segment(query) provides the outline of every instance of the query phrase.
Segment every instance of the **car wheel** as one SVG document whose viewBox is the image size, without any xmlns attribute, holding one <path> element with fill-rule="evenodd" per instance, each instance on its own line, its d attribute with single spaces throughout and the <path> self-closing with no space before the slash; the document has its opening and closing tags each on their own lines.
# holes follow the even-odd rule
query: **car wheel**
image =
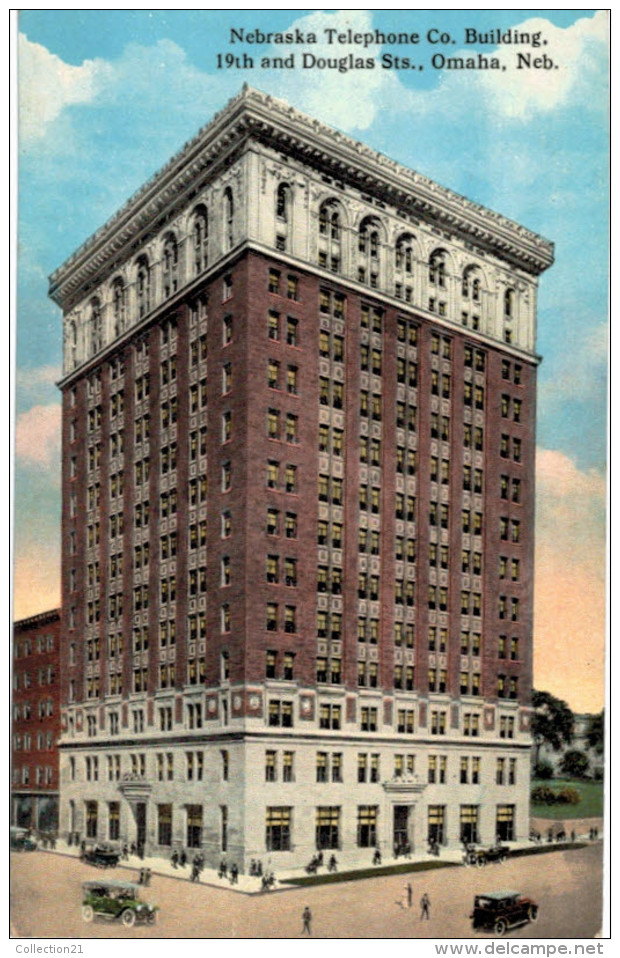
<svg viewBox="0 0 620 958">
<path fill-rule="evenodd" d="M 507 923 L 505 919 L 501 918 L 496 920 L 494 927 L 495 933 L 500 936 L 504 935 L 507 929 Z"/>
<path fill-rule="evenodd" d="M 531 922 L 535 922 L 538 918 L 538 909 L 535 905 L 530 905 L 528 912 L 528 918 Z"/>
<path fill-rule="evenodd" d="M 122 913 L 121 918 L 122 922 L 125 927 L 131 927 L 135 924 L 136 918 L 135 913 L 130 909 L 125 909 Z"/>
<path fill-rule="evenodd" d="M 484 857 L 481 857 L 477 858 L 476 863 L 477 867 L 485 867 L 486 863 L 486 861 Z"/>
<path fill-rule="evenodd" d="M 148 915 L 147 919 L 147 923 L 150 925 L 154 925 L 156 922 L 156 914 L 157 913 L 153 912 Z"/>
<path fill-rule="evenodd" d="M 91 905 L 86 905 L 82 907 L 82 916 L 84 921 L 89 923 L 93 921 L 94 917 L 94 911 Z"/>
</svg>

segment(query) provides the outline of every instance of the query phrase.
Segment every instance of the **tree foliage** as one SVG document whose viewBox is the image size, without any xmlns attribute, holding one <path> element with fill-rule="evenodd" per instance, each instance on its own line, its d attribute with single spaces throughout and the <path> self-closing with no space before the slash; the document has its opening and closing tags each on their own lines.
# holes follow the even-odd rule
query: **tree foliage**
<svg viewBox="0 0 620 958">
<path fill-rule="evenodd" d="M 604 751 L 605 725 L 604 718 L 604 709 L 598 714 L 590 717 L 586 731 L 586 741 L 589 747 L 593 749 L 598 755 L 602 755 Z"/>
<path fill-rule="evenodd" d="M 577 749 L 573 749 L 566 752 L 561 763 L 561 770 L 563 774 L 573 778 L 582 778 L 586 776 L 589 768 L 589 760 L 587 756 L 583 751 Z"/>
<path fill-rule="evenodd" d="M 535 710 L 532 721 L 532 732 L 536 749 L 536 762 L 538 758 L 538 751 L 543 744 L 548 746 L 555 751 L 559 751 L 565 746 L 571 744 L 573 738 L 574 720 L 573 713 L 567 703 L 548 692 L 534 690 L 532 701 Z"/>
</svg>

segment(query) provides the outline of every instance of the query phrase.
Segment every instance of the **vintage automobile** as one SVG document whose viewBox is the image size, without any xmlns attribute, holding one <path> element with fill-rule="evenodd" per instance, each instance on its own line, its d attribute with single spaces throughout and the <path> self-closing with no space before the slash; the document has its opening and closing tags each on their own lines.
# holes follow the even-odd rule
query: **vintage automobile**
<svg viewBox="0 0 620 958">
<path fill-rule="evenodd" d="M 114 867 L 118 865 L 121 855 L 119 848 L 110 843 L 96 842 L 90 845 L 84 845 L 81 850 L 80 856 L 81 860 L 100 868 Z"/>
<path fill-rule="evenodd" d="M 14 826 L 10 828 L 10 847 L 12 850 L 25 851 L 33 851 L 37 849 L 37 842 L 26 828 Z"/>
<path fill-rule="evenodd" d="M 533 900 L 522 895 L 518 892 L 505 890 L 476 895 L 474 901 L 474 909 L 470 916 L 474 929 L 491 929 L 498 935 L 503 935 L 509 929 L 518 925 L 536 921 L 538 917 L 539 907 Z"/>
<path fill-rule="evenodd" d="M 509 847 L 499 844 L 494 845 L 487 848 L 479 847 L 473 844 L 468 844 L 465 849 L 463 856 L 463 860 L 464 864 L 479 867 L 483 867 L 489 863 L 503 863 L 508 857 L 510 851 Z"/>
<path fill-rule="evenodd" d="M 84 921 L 91 922 L 97 917 L 112 920 L 120 919 L 123 925 L 128 928 L 137 923 L 154 924 L 156 919 L 157 906 L 140 900 L 141 887 L 134 883 L 119 881 L 89 881 L 82 884 L 83 891 L 82 914 Z"/>
</svg>

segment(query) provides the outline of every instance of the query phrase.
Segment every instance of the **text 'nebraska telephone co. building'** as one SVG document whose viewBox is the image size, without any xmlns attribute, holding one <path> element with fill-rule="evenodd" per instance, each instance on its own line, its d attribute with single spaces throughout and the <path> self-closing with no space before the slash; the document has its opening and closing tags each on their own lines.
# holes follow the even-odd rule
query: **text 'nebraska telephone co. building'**
<svg viewBox="0 0 620 958">
<path fill-rule="evenodd" d="M 201 848 L 210 863 L 224 852 L 243 869 L 251 857 L 269 857 L 275 869 L 306 862 L 316 849 L 337 850 L 340 861 L 368 860 L 370 848 L 424 850 L 428 841 L 522 839 L 528 835 L 536 368 L 535 337 L 537 276 L 553 262 L 550 243 L 266 95 L 246 88 L 51 277 L 51 295 L 64 310 L 61 832 L 133 842 L 156 855 L 177 847 Z"/>
</svg>

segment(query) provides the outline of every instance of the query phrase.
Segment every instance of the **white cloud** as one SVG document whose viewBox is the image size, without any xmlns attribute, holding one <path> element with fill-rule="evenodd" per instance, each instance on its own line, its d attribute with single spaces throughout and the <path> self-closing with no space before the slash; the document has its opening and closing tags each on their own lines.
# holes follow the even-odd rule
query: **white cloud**
<svg viewBox="0 0 620 958">
<path fill-rule="evenodd" d="M 24 548 L 16 552 L 14 564 L 14 616 L 16 620 L 34 615 L 44 611 L 58 607 L 60 603 L 60 536 L 50 537 L 48 529 L 40 538 L 33 537 Z"/>
<path fill-rule="evenodd" d="M 294 21 L 287 29 L 293 31 L 297 28 L 305 34 L 315 33 L 318 43 L 307 45 L 297 45 L 293 48 L 295 59 L 295 70 L 253 71 L 251 82 L 261 89 L 265 88 L 265 77 L 269 77 L 269 89 L 274 95 L 288 100 L 300 109 L 342 130 L 367 129 L 373 122 L 383 102 L 390 99 L 400 85 L 391 73 L 375 65 L 374 69 L 348 69 L 349 56 L 356 60 L 377 58 L 381 49 L 379 45 L 372 44 L 364 48 L 357 44 L 328 44 L 325 29 L 330 28 L 344 32 L 350 28 L 353 33 L 367 33 L 373 30 L 372 14 L 368 11 L 345 10 L 332 12 L 318 11 Z M 264 52 L 265 57 L 281 56 L 291 48 L 275 45 Z M 303 68 L 304 52 L 312 64 L 326 62 L 324 67 Z"/>
<path fill-rule="evenodd" d="M 601 9 L 593 17 L 580 19 L 567 28 L 557 27 L 544 18 L 532 18 L 513 28 L 518 32 L 534 34 L 539 31 L 546 44 L 537 48 L 526 46 L 503 45 L 493 52 L 506 67 L 505 72 L 481 72 L 480 86 L 489 93 L 496 108 L 505 116 L 524 118 L 536 112 L 548 112 L 566 103 L 576 87 L 587 85 L 589 76 L 606 69 L 608 37 L 608 15 Z M 537 68 L 516 69 L 516 52 L 531 53 L 533 58 L 546 56 L 554 65 L 553 69 Z"/>
<path fill-rule="evenodd" d="M 536 467 L 537 491 L 534 631 L 535 673 L 536 686 L 566 698 L 576 711 L 600 710 L 603 697 L 605 635 L 606 484 L 604 476 L 596 469 L 580 470 L 572 460 L 561 452 L 538 449 Z M 574 662 L 581 663 L 577 671 Z"/>
<path fill-rule="evenodd" d="M 39 405 L 18 416 L 16 422 L 15 444 L 16 458 L 25 465 L 38 468 L 49 469 L 56 467 L 57 478 L 60 458 L 61 424 L 61 408 L 59 403 L 43 406 Z"/>
<path fill-rule="evenodd" d="M 55 120 L 68 105 L 89 102 L 94 98 L 97 87 L 98 74 L 107 70 L 103 61 L 86 60 L 80 67 L 68 64 L 39 44 L 31 42 L 24 34 L 20 34 L 18 50 L 19 78 L 20 140 L 25 145 L 44 136 L 48 124 Z"/>
<path fill-rule="evenodd" d="M 403 86 L 395 72 L 376 65 L 374 70 L 357 70 L 341 73 L 336 69 L 299 69 L 303 49 L 320 58 L 378 57 L 382 49 L 376 44 L 363 49 L 355 45 L 326 45 L 325 41 L 306 47 L 296 47 L 296 71 L 282 70 L 268 73 L 272 93 L 290 100 L 302 109 L 343 130 L 363 130 L 370 126 L 381 111 L 412 116 L 434 115 L 438 110 L 443 116 L 461 115 L 465 104 L 475 102 L 478 114 L 484 106 L 496 124 L 499 114 L 506 119 L 528 119 L 536 113 L 544 113 L 571 102 L 577 102 L 585 108 L 606 107 L 601 97 L 607 65 L 608 37 L 608 18 L 605 11 L 599 11 L 593 17 L 580 19 L 567 28 L 556 27 L 548 19 L 536 18 L 515 25 L 512 31 L 533 33 L 540 31 L 547 44 L 538 48 L 511 45 L 489 46 L 485 55 L 497 57 L 505 69 L 497 71 L 437 71 L 442 82 L 433 89 L 417 90 Z M 321 42 L 325 27 L 336 27 L 342 31 L 351 26 L 354 32 L 372 32 L 373 20 L 370 11 L 314 12 L 294 21 L 289 28 L 315 32 Z M 558 66 L 558 70 L 516 69 L 516 51 L 531 52 L 533 57 L 545 55 Z M 474 55 L 474 47 L 458 51 L 451 47 L 446 55 L 466 58 Z M 282 55 L 282 47 L 273 47 L 266 53 Z M 261 71 L 254 71 L 255 83 L 261 87 Z M 420 47 L 420 52 L 435 53 L 439 48 Z"/>
</svg>

